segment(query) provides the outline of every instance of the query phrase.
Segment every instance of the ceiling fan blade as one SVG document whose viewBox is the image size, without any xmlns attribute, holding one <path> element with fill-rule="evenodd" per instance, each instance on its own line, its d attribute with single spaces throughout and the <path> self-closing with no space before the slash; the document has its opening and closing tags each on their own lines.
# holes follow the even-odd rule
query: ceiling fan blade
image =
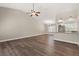
<svg viewBox="0 0 79 59">
<path fill-rule="evenodd" d="M 35 12 L 39 14 L 41 13 L 39 12 Z"/>
<path fill-rule="evenodd" d="M 37 13 L 34 15 L 39 16 Z"/>
<path fill-rule="evenodd" d="M 29 16 L 34 16 L 32 14 Z"/>
</svg>

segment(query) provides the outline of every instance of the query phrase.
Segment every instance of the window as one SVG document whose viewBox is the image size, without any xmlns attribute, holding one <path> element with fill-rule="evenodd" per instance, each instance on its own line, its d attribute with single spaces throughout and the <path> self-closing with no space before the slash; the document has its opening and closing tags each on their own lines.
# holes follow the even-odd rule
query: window
<svg viewBox="0 0 79 59">
<path fill-rule="evenodd" d="M 75 31 L 77 31 L 77 23 L 73 22 L 71 23 L 66 23 L 65 26 L 66 32 Z"/>
<path fill-rule="evenodd" d="M 67 21 L 65 23 L 66 32 L 70 32 L 77 31 L 77 23 L 75 18 L 71 18 L 67 19 Z"/>
<path fill-rule="evenodd" d="M 76 18 L 71 17 L 65 20 L 61 19 L 63 21 L 59 22 L 58 23 L 58 32 L 76 32 L 78 27 L 77 24 Z"/>
</svg>

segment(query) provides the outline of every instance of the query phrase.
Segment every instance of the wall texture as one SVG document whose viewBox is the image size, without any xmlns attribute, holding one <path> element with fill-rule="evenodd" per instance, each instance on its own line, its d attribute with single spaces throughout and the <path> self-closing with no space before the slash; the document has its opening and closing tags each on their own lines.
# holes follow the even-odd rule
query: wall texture
<svg viewBox="0 0 79 59">
<path fill-rule="evenodd" d="M 8 8 L 0 7 L 0 40 L 4 40 L 17 38 L 30 36 L 44 33 L 44 27 L 42 26 L 43 25 L 38 22 L 38 21 L 27 15 L 23 12 L 18 10 Z"/>
</svg>

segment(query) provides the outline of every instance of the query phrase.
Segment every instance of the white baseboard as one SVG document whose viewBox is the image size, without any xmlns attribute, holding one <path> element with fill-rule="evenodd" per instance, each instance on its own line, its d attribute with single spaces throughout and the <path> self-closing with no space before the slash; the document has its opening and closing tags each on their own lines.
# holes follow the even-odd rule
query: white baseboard
<svg viewBox="0 0 79 59">
<path fill-rule="evenodd" d="M 77 42 L 69 41 L 61 39 L 59 39 L 55 38 L 54 40 L 66 42 L 79 45 L 79 43 Z"/>
<path fill-rule="evenodd" d="M 77 42 L 66 40 L 61 39 L 57 38 L 54 39 L 54 40 L 66 42 L 79 45 L 79 42 Z M 55 32 L 51 33 L 47 33 L 49 34 L 53 34 L 53 36 Z M 57 32 L 56 31 L 56 33 L 57 33 Z"/>
<path fill-rule="evenodd" d="M 23 38 L 27 38 L 37 36 L 47 34 L 49 33 L 43 33 L 41 34 L 36 34 L 34 35 L 21 37 L 15 38 L 10 39 L 0 40 L 0 42 L 11 41 L 11 40 L 15 40 Z M 79 45 L 79 43 L 78 42 L 68 41 L 67 40 L 59 39 L 55 38 L 54 40 L 66 42 L 75 44 Z"/>
<path fill-rule="evenodd" d="M 46 34 L 48 33 L 41 33 L 43 34 L 38 34 L 27 36 L 15 38 L 9 39 L 0 40 L 0 42 L 11 41 L 11 40 L 15 40 L 23 38 L 27 38 L 37 36 Z"/>
</svg>

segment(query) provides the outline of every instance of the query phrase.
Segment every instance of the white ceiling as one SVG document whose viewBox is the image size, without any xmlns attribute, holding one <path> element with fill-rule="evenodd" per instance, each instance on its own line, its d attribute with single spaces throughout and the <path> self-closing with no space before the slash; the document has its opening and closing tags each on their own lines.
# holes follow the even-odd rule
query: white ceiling
<svg viewBox="0 0 79 59">
<path fill-rule="evenodd" d="M 57 17 L 58 18 L 65 18 L 69 16 L 74 16 L 79 15 L 78 11 L 79 13 L 78 9 L 79 11 L 79 4 L 77 3 L 36 3 L 35 6 L 35 10 L 37 10 L 41 12 L 41 15 L 37 17 L 34 18 L 43 20 L 50 19 L 54 19 L 56 15 Z M 20 10 L 26 12 L 30 12 L 30 11 L 32 8 L 32 3 L 0 3 L 0 7 L 6 7 Z"/>
</svg>

